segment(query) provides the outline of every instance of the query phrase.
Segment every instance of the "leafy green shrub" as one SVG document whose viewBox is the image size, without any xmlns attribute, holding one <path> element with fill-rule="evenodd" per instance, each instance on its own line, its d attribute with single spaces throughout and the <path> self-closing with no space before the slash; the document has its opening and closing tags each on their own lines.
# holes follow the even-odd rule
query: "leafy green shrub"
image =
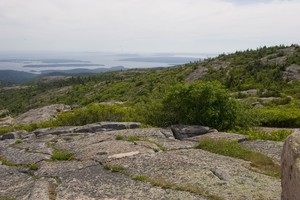
<svg viewBox="0 0 300 200">
<path fill-rule="evenodd" d="M 55 149 L 52 153 L 51 158 L 51 160 L 56 161 L 72 160 L 74 159 L 74 158 L 73 154 L 67 151 L 63 150 L 59 150 Z"/>
<path fill-rule="evenodd" d="M 159 125 L 163 122 L 168 125 L 180 123 L 185 124 L 196 124 L 208 126 L 216 128 L 220 130 L 224 130 L 233 128 L 237 126 L 251 126 L 254 122 L 254 118 L 250 116 L 251 112 L 246 112 L 246 107 L 236 100 L 230 97 L 226 89 L 218 82 L 196 82 L 198 83 L 186 84 L 182 84 L 175 87 L 173 91 L 169 93 L 162 103 L 162 105 L 157 105 L 163 109 L 157 109 L 158 115 L 152 117 L 156 117 Z M 159 114 L 163 114 L 160 117 Z"/>
<path fill-rule="evenodd" d="M 260 153 L 252 151 L 248 149 L 246 149 L 240 146 L 237 141 L 216 140 L 212 139 L 202 139 L 196 148 L 202 149 L 208 151 L 219 154 L 249 161 L 251 162 L 251 166 L 257 168 L 262 173 L 267 175 L 274 176 L 279 178 L 280 174 L 280 166 L 274 163 L 271 158 L 268 157 Z"/>
</svg>

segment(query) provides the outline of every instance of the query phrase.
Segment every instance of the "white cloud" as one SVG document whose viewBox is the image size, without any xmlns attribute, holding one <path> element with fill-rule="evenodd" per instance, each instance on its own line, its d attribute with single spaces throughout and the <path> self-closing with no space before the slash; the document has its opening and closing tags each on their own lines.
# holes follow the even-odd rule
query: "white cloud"
<svg viewBox="0 0 300 200">
<path fill-rule="evenodd" d="M 296 0 L 255 1 L 245 1 L 241 4 L 234 0 L 111 0 L 0 0 L 0 36 L 1 50 L 70 50 L 79 51 L 83 50 L 94 51 L 119 51 L 142 52 L 182 52 L 233 51 L 237 49 L 254 48 L 258 46 L 282 44 L 299 43 L 300 39 L 300 25 L 297 21 L 300 17 L 300 2 Z"/>
</svg>

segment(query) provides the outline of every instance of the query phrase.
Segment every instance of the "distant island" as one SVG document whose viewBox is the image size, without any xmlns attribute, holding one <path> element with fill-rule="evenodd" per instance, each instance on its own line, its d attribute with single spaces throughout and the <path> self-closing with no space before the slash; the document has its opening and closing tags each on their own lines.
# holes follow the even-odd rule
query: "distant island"
<svg viewBox="0 0 300 200">
<path fill-rule="evenodd" d="M 75 64 L 67 64 L 61 63 L 59 64 L 33 64 L 25 65 L 22 67 L 29 68 L 38 68 L 53 67 L 83 67 L 98 66 L 105 66 L 102 64 L 77 64 L 79 63 Z"/>
<path fill-rule="evenodd" d="M 0 59 L 0 62 L 15 63 L 30 63 L 34 62 L 49 63 L 59 63 L 57 64 L 66 63 L 90 63 L 90 61 L 77 60 L 73 59 Z"/>
</svg>

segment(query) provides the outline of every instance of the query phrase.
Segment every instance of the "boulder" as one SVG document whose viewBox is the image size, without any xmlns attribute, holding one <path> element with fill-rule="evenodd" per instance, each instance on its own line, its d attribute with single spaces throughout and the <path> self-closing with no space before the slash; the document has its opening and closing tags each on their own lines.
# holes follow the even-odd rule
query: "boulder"
<svg viewBox="0 0 300 200">
<path fill-rule="evenodd" d="M 175 138 L 181 140 L 187 138 L 193 137 L 205 134 L 210 132 L 214 132 L 216 131 L 215 129 L 211 129 L 210 127 L 194 125 L 193 126 L 183 125 L 173 125 L 172 124 L 171 129 Z"/>
<path fill-rule="evenodd" d="M 41 128 L 34 131 L 34 134 L 38 137 L 46 135 L 61 135 L 70 133 L 74 133 L 72 132 L 78 127 L 74 126 L 62 126 L 64 127 L 48 128 Z"/>
<path fill-rule="evenodd" d="M 287 138 L 284 144 L 284 145 L 281 157 L 281 176 L 282 196 L 282 200 L 295 200 L 299 199 L 300 195 L 300 189 L 299 191 L 300 185 L 300 130 L 297 130 Z"/>
<path fill-rule="evenodd" d="M 2 136 L 2 140 L 12 139 L 16 139 L 16 137 L 14 133 L 8 133 Z"/>
<path fill-rule="evenodd" d="M 142 125 L 140 123 L 136 122 L 99 122 L 101 123 L 88 124 L 84 126 L 79 127 L 74 130 L 75 133 L 93 133 L 103 131 L 110 131 L 114 130 L 131 129 L 138 128 Z"/>
<path fill-rule="evenodd" d="M 255 107 L 265 107 L 259 102 L 256 102 L 252 103 L 252 106 Z"/>
</svg>

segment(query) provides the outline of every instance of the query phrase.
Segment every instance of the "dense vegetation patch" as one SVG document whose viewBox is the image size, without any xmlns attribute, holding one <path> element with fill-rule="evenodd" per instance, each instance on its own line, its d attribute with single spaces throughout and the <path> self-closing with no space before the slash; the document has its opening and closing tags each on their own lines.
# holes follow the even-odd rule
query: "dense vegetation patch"
<svg viewBox="0 0 300 200">
<path fill-rule="evenodd" d="M 294 131 L 288 130 L 274 130 L 270 132 L 269 132 L 253 129 L 244 130 L 242 129 L 240 130 L 234 130 L 233 132 L 240 134 L 243 134 L 248 136 L 248 140 L 264 140 L 279 141 L 283 141 Z"/>
<path fill-rule="evenodd" d="M 261 125 L 265 126 L 284 127 L 295 128 L 300 127 L 300 109 L 298 106 L 288 107 L 278 106 L 280 107 L 270 107 L 262 109 L 258 109 L 257 111 L 260 116 L 261 124 Z"/>
</svg>

